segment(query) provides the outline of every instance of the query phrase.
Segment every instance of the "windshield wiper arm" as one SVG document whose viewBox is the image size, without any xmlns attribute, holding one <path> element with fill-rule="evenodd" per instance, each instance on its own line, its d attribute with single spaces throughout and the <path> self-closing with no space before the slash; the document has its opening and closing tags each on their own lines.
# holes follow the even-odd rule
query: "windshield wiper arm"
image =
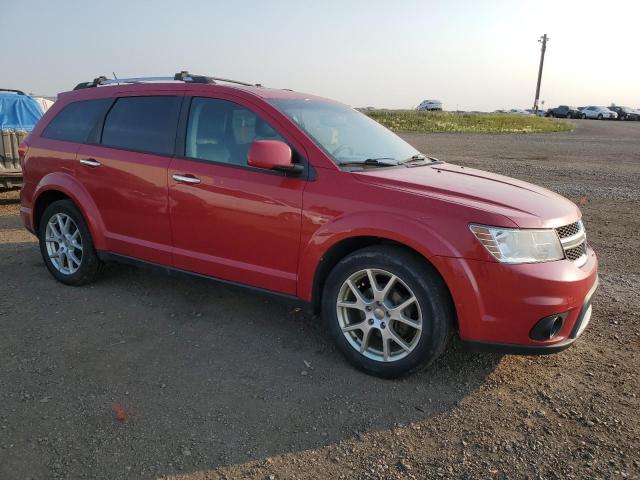
<svg viewBox="0 0 640 480">
<path fill-rule="evenodd" d="M 338 165 L 343 166 L 354 165 L 377 166 L 394 166 L 399 164 L 394 158 L 386 157 L 380 157 L 378 158 L 369 158 L 362 160 L 350 160 L 346 161 L 338 162 Z"/>
</svg>

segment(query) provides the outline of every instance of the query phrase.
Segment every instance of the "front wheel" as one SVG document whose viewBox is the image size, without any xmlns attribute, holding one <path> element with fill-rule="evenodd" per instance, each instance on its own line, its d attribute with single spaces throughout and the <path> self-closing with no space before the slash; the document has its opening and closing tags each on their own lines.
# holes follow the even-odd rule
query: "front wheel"
<svg viewBox="0 0 640 480">
<path fill-rule="evenodd" d="M 602 114 L 598 114 L 597 119 L 599 120 L 603 120 L 603 116 Z"/>
<path fill-rule="evenodd" d="M 50 273 L 59 281 L 66 284 L 75 286 L 90 283 L 100 271 L 102 264 L 96 254 L 91 236 L 86 223 L 80 211 L 70 200 L 59 200 L 48 206 L 42 216 L 39 226 L 39 238 L 41 254 Z"/>
<path fill-rule="evenodd" d="M 455 314 L 447 288 L 438 273 L 420 256 L 402 248 L 393 246 L 381 247 L 375 246 L 357 251 L 342 260 L 332 271 L 327 280 L 323 293 L 322 305 L 323 315 L 329 331 L 344 355 L 355 367 L 375 376 L 391 378 L 409 374 L 429 365 L 442 353 L 449 338 Z"/>
</svg>

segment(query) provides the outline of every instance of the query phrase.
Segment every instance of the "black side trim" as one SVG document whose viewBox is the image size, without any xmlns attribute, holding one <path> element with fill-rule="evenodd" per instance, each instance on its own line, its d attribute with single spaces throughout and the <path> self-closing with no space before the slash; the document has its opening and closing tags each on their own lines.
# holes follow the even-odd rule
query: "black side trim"
<svg viewBox="0 0 640 480">
<path fill-rule="evenodd" d="M 143 268 L 162 272 L 168 275 L 176 275 L 186 277 L 196 277 L 227 285 L 244 288 L 259 293 L 277 297 L 300 306 L 306 311 L 311 311 L 311 303 L 304 300 L 296 296 L 273 291 L 211 276 L 167 266 L 111 252 L 103 251 L 98 251 L 97 254 L 100 259 L 105 262 L 118 262 Z"/>
</svg>

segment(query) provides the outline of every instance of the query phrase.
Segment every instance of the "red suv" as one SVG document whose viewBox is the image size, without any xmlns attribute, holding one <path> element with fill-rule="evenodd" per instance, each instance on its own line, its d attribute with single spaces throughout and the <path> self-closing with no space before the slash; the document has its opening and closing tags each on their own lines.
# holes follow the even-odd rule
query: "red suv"
<svg viewBox="0 0 640 480">
<path fill-rule="evenodd" d="M 357 367 L 377 376 L 392 377 L 412 372 L 438 358 L 454 330 L 465 343 L 532 355 L 560 351 L 572 344 L 590 321 L 592 296 L 597 286 L 597 258 L 587 243 L 580 212 L 576 205 L 555 193 L 521 181 L 447 163 L 423 155 L 387 129 L 350 107 L 310 95 L 181 72 L 168 78 L 106 80 L 103 76 L 61 95 L 20 148 L 24 178 L 21 213 L 26 228 L 38 236 L 43 259 L 52 275 L 64 284 L 79 285 L 93 281 L 105 260 L 130 260 L 239 284 L 302 300 L 323 314 L 326 328 L 346 357 Z"/>
</svg>

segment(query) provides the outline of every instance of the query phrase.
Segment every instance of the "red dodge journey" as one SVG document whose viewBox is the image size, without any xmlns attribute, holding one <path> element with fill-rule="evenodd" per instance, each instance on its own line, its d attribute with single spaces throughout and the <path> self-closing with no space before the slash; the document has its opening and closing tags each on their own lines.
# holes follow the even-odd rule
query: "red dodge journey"
<svg viewBox="0 0 640 480">
<path fill-rule="evenodd" d="M 105 261 L 126 260 L 222 280 L 301 300 L 322 313 L 325 328 L 349 362 L 372 375 L 395 378 L 428 365 L 441 354 L 454 331 L 464 343 L 515 353 L 534 354 L 557 352 L 570 346 L 586 327 L 592 314 L 591 299 L 598 283 L 596 255 L 587 242 L 580 211 L 571 201 L 542 188 L 506 177 L 446 163 L 421 153 L 378 123 L 346 105 L 306 94 L 181 72 L 171 77 L 108 80 L 102 76 L 60 95 L 19 149 L 25 184 L 21 192 L 21 215 L 27 229 L 37 235 L 44 262 L 55 279 L 71 286 L 93 282 Z"/>
</svg>

